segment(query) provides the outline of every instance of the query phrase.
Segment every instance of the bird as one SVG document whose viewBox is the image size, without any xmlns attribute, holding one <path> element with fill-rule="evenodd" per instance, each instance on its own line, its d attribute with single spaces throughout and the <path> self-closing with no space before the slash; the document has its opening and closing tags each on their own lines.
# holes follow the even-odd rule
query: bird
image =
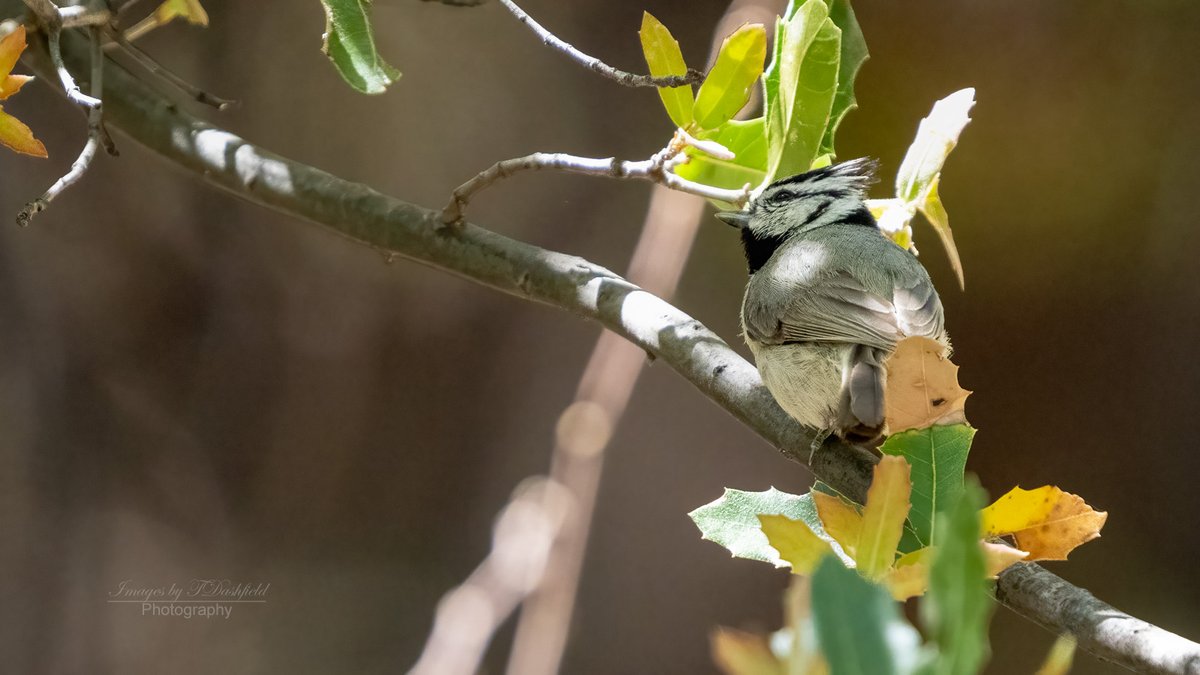
<svg viewBox="0 0 1200 675">
<path fill-rule="evenodd" d="M 804 425 L 816 429 L 813 452 L 832 434 L 854 444 L 876 447 L 887 432 L 885 421 L 886 360 L 903 338 L 920 335 L 939 342 L 948 357 L 951 348 L 941 301 L 927 272 L 913 253 L 900 247 L 882 233 L 863 198 L 878 166 L 873 159 L 859 158 L 780 179 L 765 187 L 740 211 L 717 213 L 719 219 L 739 229 L 749 274 L 741 311 L 742 334 L 752 353 L 763 382 L 784 411 Z"/>
</svg>

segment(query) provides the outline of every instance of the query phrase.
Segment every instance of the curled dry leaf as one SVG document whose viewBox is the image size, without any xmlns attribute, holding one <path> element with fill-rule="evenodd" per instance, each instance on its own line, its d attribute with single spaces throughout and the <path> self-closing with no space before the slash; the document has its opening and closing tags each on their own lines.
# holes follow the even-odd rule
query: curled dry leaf
<svg viewBox="0 0 1200 675">
<path fill-rule="evenodd" d="M 910 429 L 965 423 L 965 401 L 971 392 L 962 388 L 958 382 L 958 366 L 950 361 L 942 344 L 924 337 L 910 337 L 901 341 L 887 362 L 886 413 L 886 424 L 891 434 Z"/>
<path fill-rule="evenodd" d="M 1014 564 L 1027 558 L 1029 553 L 1004 544 L 985 541 L 981 542 L 984 552 L 987 577 L 994 578 L 1001 572 Z"/>
<path fill-rule="evenodd" d="M 1080 496 L 1065 492 L 1055 486 L 1043 486 L 1032 491 L 1016 487 L 981 512 L 981 525 L 986 536 L 1013 536 L 1017 547 L 1029 553 L 1029 560 L 1065 560 L 1070 552 L 1079 545 L 1098 537 L 1107 517 L 1107 513 L 1094 511 Z"/>
</svg>

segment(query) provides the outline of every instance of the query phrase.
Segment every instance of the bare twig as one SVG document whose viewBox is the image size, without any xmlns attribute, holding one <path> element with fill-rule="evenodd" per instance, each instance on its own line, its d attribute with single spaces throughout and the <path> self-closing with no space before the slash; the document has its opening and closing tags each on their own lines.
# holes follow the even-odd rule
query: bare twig
<svg viewBox="0 0 1200 675">
<path fill-rule="evenodd" d="M 560 153 L 536 153 L 523 157 L 499 161 L 453 191 L 451 200 L 442 212 L 442 222 L 448 225 L 462 225 L 465 209 L 475 194 L 502 179 L 522 171 L 553 170 L 611 178 L 647 180 L 681 192 L 732 203 L 741 206 L 749 199 L 752 187 L 748 184 L 739 190 L 722 189 L 694 182 L 681 177 L 669 169 L 687 159 L 682 153 L 683 143 L 674 141 L 670 145 L 646 160 L 636 161 L 619 160 L 614 158 L 589 158 Z"/>
<path fill-rule="evenodd" d="M 599 323 L 656 357 L 790 459 L 805 465 L 813 435 L 784 413 L 760 381 L 757 371 L 704 325 L 673 306 L 607 270 L 585 260 L 533 246 L 469 224 L 449 234 L 434 227 L 441 214 L 379 193 L 371 189 L 267 151 L 189 114 L 111 62 L 107 67 L 106 110 L 110 122 L 147 148 L 206 181 L 244 199 L 306 221 L 324 225 L 346 237 L 385 252 L 435 267 L 509 294 L 554 306 Z M 1138 672 L 1200 674 L 1200 645 L 1115 609 L 1036 564 L 1016 565 L 999 576 L 997 596 L 1006 606 L 1057 633 L 1071 632 L 1085 651 Z M 867 450 L 830 440 L 813 456 L 811 468 L 819 478 L 851 498 L 864 499 L 875 459 Z M 55 72 L 45 51 L 26 50 L 25 56 L 44 79 Z"/>
<path fill-rule="evenodd" d="M 93 160 L 99 146 L 103 145 L 110 154 L 115 156 L 117 152 L 103 124 L 102 98 L 104 61 L 100 41 L 99 28 L 92 26 L 88 29 L 91 45 L 91 96 L 83 94 L 63 64 L 59 50 L 59 38 L 61 31 L 57 29 L 49 29 L 50 54 L 69 98 L 86 109 L 88 114 L 88 137 L 82 150 L 67 172 L 38 198 L 27 204 L 18 214 L 16 220 L 19 226 L 27 226 L 35 215 L 48 207 L 51 201 L 82 178 Z"/>
<path fill-rule="evenodd" d="M 559 38 L 538 23 L 511 0 L 497 0 L 506 8 L 522 23 L 531 29 L 545 45 L 561 52 L 585 67 L 624 86 L 639 87 L 672 87 L 702 83 L 705 74 L 690 68 L 686 75 L 678 75 L 662 77 L 655 77 L 631 73 L 617 69 L 579 50 L 572 45 Z"/>
<path fill-rule="evenodd" d="M 215 96 L 192 84 L 161 64 L 153 57 L 132 42 L 128 35 L 116 30 L 109 30 L 108 35 L 116 45 L 125 51 L 144 68 L 197 101 L 223 111 L 236 103 L 234 101 Z"/>
</svg>

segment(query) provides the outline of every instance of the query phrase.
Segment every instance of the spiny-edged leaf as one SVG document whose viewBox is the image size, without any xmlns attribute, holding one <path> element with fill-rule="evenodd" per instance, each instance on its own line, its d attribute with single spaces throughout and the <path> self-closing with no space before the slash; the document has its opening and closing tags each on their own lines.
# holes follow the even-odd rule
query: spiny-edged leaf
<svg viewBox="0 0 1200 675">
<path fill-rule="evenodd" d="M 808 0 L 783 27 L 782 51 L 776 59 L 779 63 L 776 98 L 767 109 L 768 141 L 769 145 L 768 180 L 800 173 L 808 170 L 819 153 L 820 144 L 828 124 L 837 86 L 841 39 L 841 31 L 828 17 L 828 8 L 822 0 Z"/>
<path fill-rule="evenodd" d="M 940 174 L 936 174 L 931 180 L 922 202 L 918 204 L 918 208 L 934 228 L 946 251 L 951 264 L 961 288 L 965 288 L 965 279 L 961 261 L 949 223 L 948 215 L 941 201 L 938 191 L 940 180 Z"/>
<path fill-rule="evenodd" d="M 793 574 L 809 575 L 823 557 L 832 553 L 831 546 L 801 520 L 794 520 L 782 515 L 759 515 L 760 526 L 770 545 L 777 551 L 780 558 L 790 564 Z"/>
<path fill-rule="evenodd" d="M 853 504 L 839 496 L 816 491 L 809 492 L 815 506 L 824 531 L 837 542 L 851 559 L 857 559 L 857 548 L 863 524 L 861 515 Z"/>
<path fill-rule="evenodd" d="M 0 109 L 0 144 L 20 153 L 43 158 L 48 156 L 45 148 L 41 141 L 35 138 L 30 128 L 18 119 Z"/>
<path fill-rule="evenodd" d="M 858 570 L 869 578 L 877 580 L 892 566 L 908 512 L 911 486 L 909 464 L 903 457 L 885 456 L 876 466 L 862 514 L 862 523 L 855 556 Z"/>
<path fill-rule="evenodd" d="M 821 152 L 836 156 L 835 147 L 835 133 L 846 114 L 857 107 L 854 91 L 854 83 L 858 72 L 869 55 L 864 37 L 849 0 L 831 0 L 829 17 L 842 31 L 837 91 L 831 108 L 830 119 L 821 143 Z"/>
<path fill-rule="evenodd" d="M 768 637 L 725 627 L 719 627 L 710 634 L 710 639 L 713 661 L 724 675 L 787 675 L 787 669 L 771 650 Z"/>
<path fill-rule="evenodd" d="M 824 536 L 816 508 L 810 496 L 789 494 L 772 488 L 762 492 L 747 492 L 727 488 L 721 498 L 694 510 L 688 514 L 700 530 L 703 538 L 714 542 L 724 547 L 737 557 L 772 563 L 778 568 L 787 565 L 771 545 L 762 530 L 758 519 L 759 515 L 782 515 L 794 520 L 804 521 L 814 532 Z"/>
<path fill-rule="evenodd" d="M 948 350 L 944 345 L 926 337 L 914 336 L 900 341 L 885 365 L 887 370 L 885 402 L 885 420 L 890 433 L 936 425 L 966 423 L 964 402 L 971 392 L 960 387 L 958 381 L 958 366 L 951 362 L 946 354 Z"/>
<path fill-rule="evenodd" d="M 1019 550 L 1005 544 L 990 542 L 981 542 L 986 562 L 986 574 L 989 578 L 993 578 L 1012 565 L 1025 559 L 1029 556 L 1028 552 Z"/>
<path fill-rule="evenodd" d="M 751 88 L 762 74 L 766 55 L 766 33 L 762 24 L 744 24 L 724 40 L 714 65 L 697 93 L 693 114 L 696 124 L 702 129 L 713 129 L 730 120 L 748 102 Z"/>
<path fill-rule="evenodd" d="M 383 93 L 390 84 L 400 77 L 400 72 L 385 62 L 377 51 L 369 15 L 370 2 L 366 0 L 321 0 L 325 10 L 327 20 L 323 51 L 331 60 L 342 77 L 349 85 L 361 93 L 370 94 Z"/>
<path fill-rule="evenodd" d="M 1064 633 L 1057 638 L 1041 667 L 1036 671 L 1035 675 L 1065 675 L 1070 672 L 1077 643 L 1076 639 L 1070 633 Z"/>
<path fill-rule="evenodd" d="M 655 77 L 662 77 L 676 75 L 686 75 L 687 69 L 679 44 L 664 24 L 648 12 L 644 12 L 639 35 L 643 53 L 651 75 Z M 658 92 L 669 117 L 679 127 L 686 127 L 692 122 L 694 100 L 690 84 L 676 87 L 659 87 Z"/>
<path fill-rule="evenodd" d="M 206 12 L 198 0 L 165 0 L 155 11 L 155 16 L 160 24 L 169 22 L 175 18 L 182 18 L 193 25 L 207 26 L 209 20 Z"/>
<path fill-rule="evenodd" d="M 1107 512 L 1097 512 L 1078 496 L 1064 491 L 1055 486 L 1043 486 L 1032 491 L 1016 487 L 982 511 L 982 531 L 989 536 L 1013 536 L 1018 548 L 1029 553 L 1029 560 L 1065 560 L 1070 552 L 1079 545 L 1098 537 L 1107 517 Z"/>
<path fill-rule="evenodd" d="M 919 644 L 919 635 L 901 616 L 888 591 L 847 568 L 831 557 L 827 557 L 818 567 L 812 578 L 812 609 L 818 640 L 832 673 L 840 675 L 888 675 L 911 672 Z"/>
<path fill-rule="evenodd" d="M 935 545 L 935 525 L 939 512 L 956 503 L 962 492 L 966 459 L 976 430 L 965 424 L 948 425 L 909 430 L 889 436 L 880 449 L 883 454 L 903 456 L 911 464 L 912 491 L 909 521 L 918 540 L 923 545 Z"/>
<path fill-rule="evenodd" d="M 905 156 L 896 177 L 896 196 L 904 201 L 913 202 L 926 190 L 941 170 L 948 155 L 954 148 L 963 129 L 970 120 L 969 113 L 974 104 L 974 88 L 968 88 L 956 92 L 936 102 L 929 115 L 920 122 L 916 136 Z"/>
<path fill-rule="evenodd" d="M 702 153 L 690 147 L 684 149 L 690 159 L 675 168 L 675 173 L 683 178 L 703 184 L 730 189 L 739 189 L 749 183 L 752 187 L 761 184 L 765 176 L 767 149 L 763 117 L 744 121 L 732 120 L 715 129 L 698 134 L 698 139 L 715 141 L 734 153 L 733 160 L 718 159 Z M 720 204 L 719 208 L 733 208 L 729 205 Z"/>
<path fill-rule="evenodd" d="M 946 504 L 946 517 L 938 521 L 938 545 L 930 571 L 929 590 L 919 609 L 925 631 L 937 648 L 936 656 L 923 672 L 939 675 L 958 675 L 978 672 L 988 657 L 987 628 L 992 608 L 986 580 L 984 552 L 979 543 L 979 510 L 984 500 L 983 491 L 973 479 L 960 490 L 960 498 Z"/>
</svg>

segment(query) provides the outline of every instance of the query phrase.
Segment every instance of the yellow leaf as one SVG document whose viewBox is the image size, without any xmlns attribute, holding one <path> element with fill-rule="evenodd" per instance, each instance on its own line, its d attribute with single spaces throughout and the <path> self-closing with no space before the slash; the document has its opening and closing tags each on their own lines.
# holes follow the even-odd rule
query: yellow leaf
<svg viewBox="0 0 1200 675">
<path fill-rule="evenodd" d="M 862 515 L 862 522 L 855 558 L 859 571 L 870 579 L 878 579 L 892 566 L 910 506 L 909 500 L 911 491 L 910 464 L 901 456 L 884 456 L 876 466 Z"/>
<path fill-rule="evenodd" d="M 1034 675 L 1065 675 L 1070 671 L 1077 643 L 1076 639 L 1070 634 L 1063 634 L 1057 638 L 1041 667 Z"/>
<path fill-rule="evenodd" d="M 19 120 L 0 109 L 0 145 L 4 145 L 17 152 L 43 158 L 48 156 L 44 145 L 35 138 L 30 128 Z"/>
<path fill-rule="evenodd" d="M 771 651 L 768 637 L 724 627 L 719 627 L 711 633 L 710 637 L 713 660 L 724 675 L 785 675 L 787 670 Z"/>
<path fill-rule="evenodd" d="M 836 540 L 851 559 L 856 559 L 857 546 L 862 526 L 862 517 L 853 505 L 838 497 L 813 490 L 811 494 L 816 505 L 819 517 L 826 532 Z"/>
<path fill-rule="evenodd" d="M 194 25 L 207 26 L 209 20 L 206 12 L 198 0 L 165 0 L 155 11 L 155 17 L 160 24 L 164 24 L 176 18 L 182 18 Z"/>
<path fill-rule="evenodd" d="M 965 401 L 971 392 L 960 387 L 958 381 L 958 366 L 951 362 L 946 354 L 946 347 L 932 339 L 921 337 L 909 337 L 899 342 L 895 351 L 886 362 L 887 373 L 885 417 L 889 435 L 910 429 L 920 429 L 938 425 L 949 425 L 965 423 Z"/>
<path fill-rule="evenodd" d="M 934 228 L 945 248 L 952 268 L 955 273 L 961 289 L 965 289 L 965 279 L 961 261 L 948 220 L 948 215 L 940 199 L 938 188 L 940 181 L 940 173 L 933 177 L 918 207 Z"/>
<path fill-rule="evenodd" d="M 791 631 L 790 652 L 782 659 L 786 664 L 789 675 L 829 675 L 829 669 L 817 643 L 811 608 L 811 577 L 795 576 L 784 595 L 785 630 Z"/>
<path fill-rule="evenodd" d="M 687 74 L 687 68 L 679 45 L 666 26 L 648 12 L 644 12 L 639 35 L 645 59 L 652 76 L 659 77 Z M 659 87 L 658 92 L 666 110 L 674 123 L 679 127 L 686 127 L 693 121 L 693 112 L 694 100 L 691 85 L 675 87 Z"/>
<path fill-rule="evenodd" d="M 1029 560 L 1065 560 L 1070 551 L 1081 544 L 1097 537 L 1107 517 L 1107 512 L 1097 512 L 1076 495 L 1064 492 L 1056 486 L 1043 486 L 1032 491 L 1016 487 L 981 512 L 981 524 L 986 536 L 1001 536 L 1012 535 L 1018 548 L 1029 553 Z"/>
<path fill-rule="evenodd" d="M 829 544 L 817 536 L 804 522 L 779 515 L 758 515 L 761 528 L 771 546 L 778 551 L 780 558 L 789 563 L 794 574 L 810 574 L 824 555 L 832 553 Z"/>
<path fill-rule="evenodd" d="M 887 571 L 883 578 L 884 583 L 894 600 L 901 602 L 924 594 L 928 588 L 929 566 L 928 562 L 918 562 L 902 566 L 897 566 Z"/>
<path fill-rule="evenodd" d="M 1005 544 L 989 542 L 981 542 L 985 558 L 986 573 L 989 578 L 994 578 L 1001 572 L 1014 564 L 1023 560 L 1029 556 L 1028 552 L 1019 550 Z"/>
</svg>

